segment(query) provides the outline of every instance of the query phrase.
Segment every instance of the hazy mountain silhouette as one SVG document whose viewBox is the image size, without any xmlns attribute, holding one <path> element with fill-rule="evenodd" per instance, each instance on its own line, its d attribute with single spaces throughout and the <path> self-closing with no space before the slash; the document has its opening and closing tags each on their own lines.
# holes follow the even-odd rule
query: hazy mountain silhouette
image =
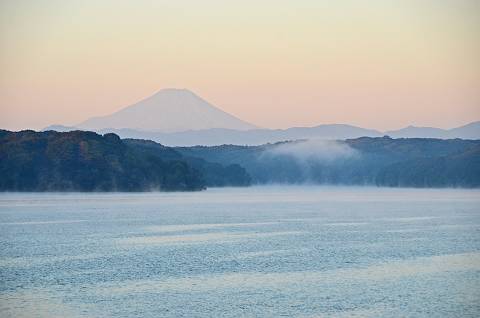
<svg viewBox="0 0 480 318">
<path fill-rule="evenodd" d="M 444 138 L 447 132 L 443 129 L 431 127 L 421 127 L 409 126 L 404 128 L 385 132 L 385 134 L 391 137 L 396 138 L 413 138 L 417 137 L 428 138 Z"/>
<path fill-rule="evenodd" d="M 431 127 L 421 127 L 409 126 L 405 128 L 397 130 L 384 132 L 385 134 L 393 138 L 431 138 L 450 139 L 454 138 L 469 139 L 480 139 L 480 122 L 472 122 L 472 123 L 459 127 L 451 129 L 443 129 Z"/>
<path fill-rule="evenodd" d="M 131 138 L 152 140 L 170 146 L 185 146 L 202 145 L 209 146 L 226 144 L 243 145 L 258 145 L 288 140 L 309 139 L 325 139 L 340 140 L 357 138 L 362 137 L 376 137 L 387 135 L 393 138 L 428 138 L 451 139 L 457 138 L 464 139 L 480 139 L 480 122 L 475 122 L 464 126 L 448 130 L 436 128 L 407 127 L 396 131 L 383 132 L 347 125 L 321 125 L 313 127 L 298 127 L 281 130 L 265 129 L 256 129 L 245 131 L 229 129 L 223 129 L 189 130 L 180 132 L 168 133 L 161 132 L 130 129 L 100 129 L 95 131 L 102 134 L 112 132 L 117 134 L 123 138 Z M 46 127 L 45 130 L 68 131 L 79 129 L 75 127 L 70 127 L 58 125 Z"/>
<path fill-rule="evenodd" d="M 258 145 L 288 140 L 307 139 L 343 139 L 356 138 L 364 136 L 374 137 L 383 136 L 381 132 L 348 125 L 338 124 L 332 125 L 321 125 L 313 127 L 297 127 L 286 129 L 256 129 L 244 131 L 240 130 L 217 128 L 201 130 L 190 130 L 179 132 L 167 133 L 163 132 L 129 129 L 100 129 L 95 131 L 101 134 L 112 132 L 124 138 L 146 139 L 155 141 L 168 146 L 183 146 L 204 145 L 209 146 L 226 144 L 249 145 Z M 79 129 L 76 127 L 70 127 L 59 125 L 53 125 L 44 129 L 64 132 Z"/>
<path fill-rule="evenodd" d="M 217 108 L 190 91 L 185 89 L 164 89 L 149 97 L 110 115 L 99 117 L 93 117 L 77 125 L 78 128 L 90 130 L 111 129 L 124 129 L 122 128 L 145 130 L 168 132 L 175 132 L 193 129 L 195 130 L 215 128 L 226 128 L 240 130 L 245 130 L 257 128 L 255 126 L 239 119 Z"/>
</svg>

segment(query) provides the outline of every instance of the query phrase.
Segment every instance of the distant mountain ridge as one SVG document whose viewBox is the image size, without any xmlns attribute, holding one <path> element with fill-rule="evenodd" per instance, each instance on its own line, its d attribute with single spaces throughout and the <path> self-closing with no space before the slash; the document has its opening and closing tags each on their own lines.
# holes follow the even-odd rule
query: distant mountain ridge
<svg viewBox="0 0 480 318">
<path fill-rule="evenodd" d="M 78 128 L 89 130 L 98 130 L 107 128 L 112 129 L 135 129 L 168 132 L 175 132 L 193 129 L 197 130 L 215 128 L 225 128 L 241 130 L 245 130 L 257 128 L 253 125 L 237 118 L 212 105 L 189 90 L 188 89 L 162 89 L 153 95 L 134 104 L 126 107 L 110 115 L 91 118 L 77 125 Z"/>
<path fill-rule="evenodd" d="M 473 122 L 466 125 L 455 128 L 449 129 L 445 129 L 430 127 L 421 127 L 409 126 L 402 129 L 390 131 L 385 132 L 385 134 L 393 138 L 428 138 L 451 139 L 457 138 L 466 139 L 480 139 L 480 122 Z"/>
<path fill-rule="evenodd" d="M 347 125 L 338 124 L 332 125 L 321 125 L 313 127 L 297 127 L 286 129 L 254 129 L 246 131 L 217 128 L 201 130 L 189 130 L 180 132 L 168 133 L 152 131 L 129 129 L 101 129 L 96 131 L 102 134 L 112 132 L 124 138 L 131 138 L 152 140 L 168 146 L 191 146 L 198 145 L 211 146 L 227 144 L 240 145 L 261 145 L 267 143 L 273 143 L 287 140 L 310 139 L 331 139 L 340 140 L 357 138 L 362 137 L 379 137 L 387 135 L 393 138 L 427 138 L 450 139 L 460 138 L 461 139 L 480 139 L 480 122 L 476 122 L 463 126 L 448 130 L 436 128 L 423 128 L 410 126 L 400 130 L 384 132 Z M 46 127 L 45 130 L 66 131 L 75 130 L 79 128 L 57 125 Z"/>
</svg>

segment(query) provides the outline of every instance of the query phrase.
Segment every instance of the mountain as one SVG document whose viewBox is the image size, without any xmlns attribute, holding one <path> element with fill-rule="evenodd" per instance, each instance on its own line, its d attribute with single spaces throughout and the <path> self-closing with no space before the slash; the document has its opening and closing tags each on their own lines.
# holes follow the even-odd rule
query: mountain
<svg viewBox="0 0 480 318">
<path fill-rule="evenodd" d="M 152 96 L 110 115 L 101 117 L 94 117 L 74 127 L 58 125 L 49 126 L 43 130 L 65 131 L 78 130 L 92 130 L 101 134 L 114 133 L 123 138 L 131 138 L 152 140 L 168 146 L 188 146 L 201 145 L 210 146 L 226 144 L 247 145 L 259 145 L 289 140 L 306 139 L 323 139 L 340 140 L 364 137 L 380 137 L 386 135 L 396 138 L 480 139 L 480 122 L 474 122 L 464 126 L 451 129 L 443 129 L 431 127 L 420 127 L 410 126 L 401 129 L 384 132 L 343 124 L 328 124 L 311 127 L 294 127 L 286 129 L 260 129 L 229 114 L 215 107 L 190 91 L 183 89 L 162 89 Z"/>
<path fill-rule="evenodd" d="M 379 137 L 387 135 L 393 138 L 427 138 L 450 139 L 460 138 L 461 139 L 480 139 L 480 122 L 475 122 L 464 126 L 448 130 L 436 128 L 420 127 L 410 126 L 399 130 L 393 131 L 381 132 L 376 130 L 366 129 L 354 126 L 341 124 L 327 125 L 321 125 L 313 127 L 297 127 L 286 129 L 266 129 L 238 130 L 218 128 L 199 130 L 190 130 L 170 133 L 151 131 L 128 129 L 101 129 L 96 131 L 102 134 L 112 132 L 124 138 L 146 139 L 155 141 L 168 146 L 191 146 L 198 145 L 211 146 L 227 144 L 242 145 L 261 145 L 267 143 L 273 143 L 281 141 L 303 139 L 323 139 L 340 140 L 357 138 L 362 137 Z M 45 130 L 67 131 L 79 129 L 75 127 L 57 126 L 46 127 Z"/>
<path fill-rule="evenodd" d="M 356 138 L 364 136 L 376 137 L 384 135 L 380 132 L 375 130 L 365 129 L 349 125 L 337 124 L 332 125 L 321 125 L 313 127 L 297 127 L 285 129 L 266 129 L 238 130 L 220 128 L 216 128 L 200 130 L 191 130 L 170 133 L 130 129 L 101 129 L 96 131 L 101 134 L 110 133 L 114 133 L 124 138 L 145 139 L 155 141 L 168 146 L 187 146 L 202 145 L 209 146 L 227 144 L 250 145 L 258 145 L 288 140 L 305 139 L 341 139 Z M 67 131 L 76 130 L 79 128 L 57 125 L 46 127 L 44 130 Z"/>
<path fill-rule="evenodd" d="M 385 134 L 391 137 L 396 138 L 430 138 L 451 139 L 455 138 L 466 139 L 480 139 L 480 120 L 463 126 L 451 129 L 444 129 L 429 127 L 421 127 L 409 126 L 405 128 L 397 130 L 389 131 L 385 132 Z"/>
<path fill-rule="evenodd" d="M 225 129 L 192 130 L 173 133 L 152 133 L 124 130 L 115 132 L 122 136 L 134 138 L 140 138 L 151 139 L 166 145 L 173 146 L 185 146 L 204 145 L 209 146 L 226 144 L 249 145 L 261 145 L 267 143 L 271 143 L 288 140 L 305 139 L 340 139 L 355 138 L 365 136 L 369 136 L 373 137 L 382 136 L 380 132 L 353 126 L 340 124 L 333 125 L 321 125 L 313 127 L 297 127 L 285 129 L 256 129 L 244 131 Z"/>
<path fill-rule="evenodd" d="M 225 128 L 239 130 L 245 130 L 257 128 L 255 126 L 239 119 L 217 108 L 190 91 L 185 89 L 163 89 L 153 95 L 130 106 L 124 108 L 110 115 L 91 118 L 75 126 L 81 129 L 97 131 L 103 129 L 125 129 L 144 130 L 168 132 L 174 132 L 190 130 L 196 130 L 216 128 Z"/>
<path fill-rule="evenodd" d="M 285 132 L 289 139 L 312 139 L 316 138 L 323 139 L 342 139 L 355 138 L 363 136 L 369 136 L 374 137 L 379 136 L 383 136 L 383 134 L 377 130 L 367 129 L 350 125 L 344 124 L 327 124 L 323 125 L 319 125 L 314 127 L 297 127 L 286 129 Z"/>
<path fill-rule="evenodd" d="M 82 130 L 78 128 L 77 127 L 61 125 L 51 125 L 45 128 L 41 130 L 44 131 L 49 131 L 64 132 L 68 132 L 76 130 Z"/>
<path fill-rule="evenodd" d="M 462 136 L 460 137 L 456 137 L 454 138 L 475 139 L 479 139 L 480 137 L 480 121 L 476 122 L 473 122 L 469 124 L 459 127 L 451 129 L 449 131 L 452 136 Z"/>
<path fill-rule="evenodd" d="M 446 130 L 438 128 L 430 127 L 421 127 L 409 126 L 398 130 L 386 131 L 385 134 L 393 138 L 440 138 L 440 139 L 444 138 L 448 138 L 447 136 L 448 134 Z"/>
</svg>

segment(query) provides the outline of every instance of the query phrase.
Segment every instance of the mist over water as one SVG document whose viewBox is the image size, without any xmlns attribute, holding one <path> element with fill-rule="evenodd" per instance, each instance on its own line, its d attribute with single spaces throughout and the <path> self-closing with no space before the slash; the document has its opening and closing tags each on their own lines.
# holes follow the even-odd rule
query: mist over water
<svg viewBox="0 0 480 318">
<path fill-rule="evenodd" d="M 301 163 L 313 162 L 330 163 L 338 159 L 349 159 L 359 157 L 360 153 L 344 142 L 331 140 L 313 139 L 305 140 L 278 144 L 271 148 L 270 148 L 263 153 L 264 156 L 289 156 Z"/>
<path fill-rule="evenodd" d="M 260 182 L 272 185 L 277 184 L 318 184 L 328 185 L 341 184 L 348 184 L 353 179 L 349 176 L 345 178 L 340 171 L 346 171 L 341 166 L 346 164 L 351 167 L 362 159 L 362 154 L 357 150 L 353 148 L 343 141 L 315 139 L 301 140 L 275 144 L 260 153 L 256 162 L 251 169 L 247 171 L 253 171 L 254 178 L 260 176 Z"/>
<path fill-rule="evenodd" d="M 480 310 L 480 192 L 476 190 L 402 189 L 339 187 L 263 187 L 210 189 L 202 192 L 182 193 L 0 194 L 0 317 L 8 317 L 326 317 L 478 317 Z"/>
</svg>

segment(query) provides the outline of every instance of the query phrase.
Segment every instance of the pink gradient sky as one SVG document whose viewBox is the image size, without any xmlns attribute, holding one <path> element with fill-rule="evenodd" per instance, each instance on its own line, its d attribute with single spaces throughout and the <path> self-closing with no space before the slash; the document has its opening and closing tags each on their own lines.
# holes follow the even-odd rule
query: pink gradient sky
<svg viewBox="0 0 480 318">
<path fill-rule="evenodd" d="M 188 88 L 220 108 L 258 126 L 272 128 L 315 125 L 325 123 L 345 123 L 383 130 L 400 128 L 407 125 L 432 126 L 450 128 L 480 119 L 480 4 L 475 0 L 321 1 L 222 1 L 216 0 L 194 1 L 89 1 L 44 1 L 9 0 L 0 2 L 0 127 L 13 130 L 29 128 L 39 129 L 52 124 L 74 125 L 90 117 L 108 114 L 152 94 L 162 88 Z"/>
</svg>

